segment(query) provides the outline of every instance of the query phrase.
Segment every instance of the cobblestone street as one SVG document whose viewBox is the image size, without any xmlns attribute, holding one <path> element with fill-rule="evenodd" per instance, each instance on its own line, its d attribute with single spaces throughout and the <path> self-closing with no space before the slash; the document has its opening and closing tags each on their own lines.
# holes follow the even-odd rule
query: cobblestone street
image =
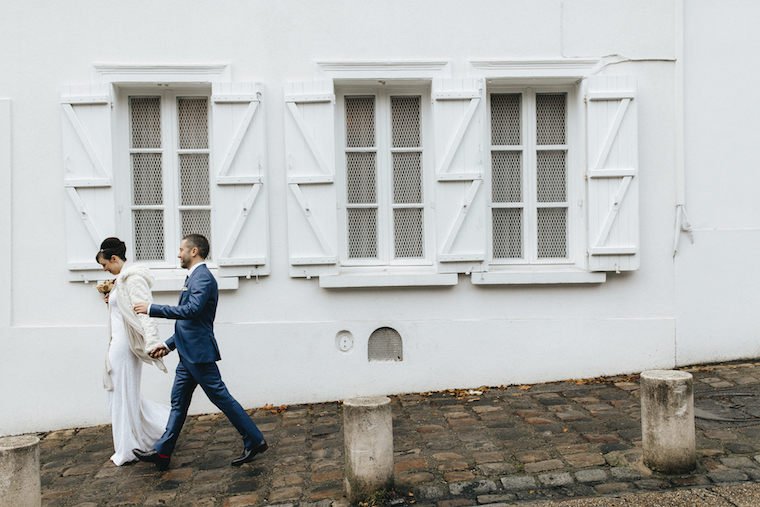
<svg viewBox="0 0 760 507">
<path fill-rule="evenodd" d="M 377 505 L 431 505 L 449 507 L 488 504 L 518 504 L 535 501 L 607 496 L 600 505 L 636 505 L 654 492 L 695 489 L 708 500 L 701 505 L 743 505 L 718 494 L 724 484 L 739 483 L 748 486 L 760 479 L 760 363 L 734 363 L 686 369 L 695 376 L 698 469 L 692 474 L 668 478 L 649 471 L 642 462 L 638 383 L 636 376 L 445 392 L 392 396 L 394 433 L 396 489 L 393 493 L 373 499 Z M 271 449 L 240 469 L 230 467 L 230 461 L 241 451 L 240 437 L 221 414 L 189 417 L 168 471 L 162 473 L 143 463 L 115 468 L 108 459 L 112 451 L 110 426 L 64 430 L 41 435 L 43 504 L 52 506 L 139 505 L 241 506 L 248 505 L 349 505 L 343 495 L 343 441 L 340 403 L 290 406 L 281 411 L 257 409 L 251 412 L 268 440 Z M 666 503 L 661 505 L 695 505 L 693 498 L 685 503 Z"/>
</svg>

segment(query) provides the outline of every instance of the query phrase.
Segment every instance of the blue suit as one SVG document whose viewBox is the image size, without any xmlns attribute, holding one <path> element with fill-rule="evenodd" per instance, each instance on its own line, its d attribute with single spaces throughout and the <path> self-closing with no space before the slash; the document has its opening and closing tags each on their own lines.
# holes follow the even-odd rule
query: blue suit
<svg viewBox="0 0 760 507">
<path fill-rule="evenodd" d="M 230 394 L 221 378 L 216 362 L 221 359 L 213 328 L 218 298 L 217 281 L 203 263 L 193 270 L 183 287 L 177 306 L 150 304 L 149 316 L 176 320 L 174 334 L 165 342 L 171 350 L 178 349 L 180 361 L 177 367 L 171 397 L 171 410 L 165 433 L 155 444 L 155 450 L 160 454 L 171 455 L 184 422 L 196 386 L 200 385 L 208 397 L 227 417 L 241 435 L 246 449 L 256 448 L 264 442 L 263 435 L 242 407 Z"/>
</svg>

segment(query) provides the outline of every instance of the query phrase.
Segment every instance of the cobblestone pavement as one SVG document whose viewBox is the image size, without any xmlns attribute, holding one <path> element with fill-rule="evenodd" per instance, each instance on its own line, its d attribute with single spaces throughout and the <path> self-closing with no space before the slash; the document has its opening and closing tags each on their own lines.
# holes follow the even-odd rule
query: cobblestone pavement
<svg viewBox="0 0 760 507">
<path fill-rule="evenodd" d="M 669 477 L 650 472 L 642 463 L 638 378 L 633 376 L 494 388 L 392 396 L 396 490 L 373 500 L 375 504 L 450 507 L 486 504 L 555 504 L 573 498 L 597 497 L 571 505 L 741 505 L 720 494 L 726 484 L 737 483 L 752 489 L 760 479 L 760 363 L 729 363 L 687 369 L 695 375 L 698 469 L 692 474 Z M 254 505 L 347 506 L 343 493 L 343 438 L 339 403 L 288 406 L 284 411 L 257 409 L 251 412 L 270 443 L 270 450 L 242 468 L 231 468 L 229 463 L 241 450 L 240 438 L 223 416 L 217 414 L 189 417 L 168 471 L 162 473 L 143 463 L 115 468 L 108 459 L 112 451 L 110 426 L 57 431 L 41 435 L 41 473 L 44 506 L 139 505 L 237 506 Z M 652 503 L 646 498 L 661 498 L 663 503 Z"/>
</svg>

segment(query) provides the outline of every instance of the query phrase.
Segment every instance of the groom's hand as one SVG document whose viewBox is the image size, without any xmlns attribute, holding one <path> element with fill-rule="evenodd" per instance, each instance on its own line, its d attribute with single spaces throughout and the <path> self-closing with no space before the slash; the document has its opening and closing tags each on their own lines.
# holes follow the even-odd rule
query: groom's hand
<svg viewBox="0 0 760 507">
<path fill-rule="evenodd" d="M 149 352 L 149 356 L 155 359 L 161 358 L 167 355 L 170 351 L 163 345 L 160 345 L 153 349 Z"/>
<path fill-rule="evenodd" d="M 140 302 L 133 305 L 133 308 L 136 314 L 148 314 L 149 304 L 145 302 Z"/>
</svg>

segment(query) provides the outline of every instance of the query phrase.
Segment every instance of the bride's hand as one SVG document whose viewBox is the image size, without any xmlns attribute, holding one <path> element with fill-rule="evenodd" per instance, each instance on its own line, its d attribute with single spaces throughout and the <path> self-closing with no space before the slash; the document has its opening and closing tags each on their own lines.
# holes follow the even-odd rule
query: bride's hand
<svg viewBox="0 0 760 507">
<path fill-rule="evenodd" d="M 103 298 L 105 303 L 108 304 L 109 302 L 109 293 L 105 293 L 104 295 L 103 293 Z"/>
</svg>

